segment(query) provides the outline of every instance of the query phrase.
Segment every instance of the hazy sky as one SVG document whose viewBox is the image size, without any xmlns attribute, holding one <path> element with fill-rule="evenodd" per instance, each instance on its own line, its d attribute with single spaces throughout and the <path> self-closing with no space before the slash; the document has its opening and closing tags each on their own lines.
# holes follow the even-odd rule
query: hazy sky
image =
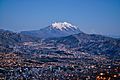
<svg viewBox="0 0 120 80">
<path fill-rule="evenodd" d="M 14 31 L 31 30 L 36 30 L 49 25 L 53 22 L 60 22 L 58 21 L 65 22 L 63 21 L 69 22 L 79 27 L 83 32 L 90 33 L 94 33 L 108 35 L 120 35 L 120 0 L 0 0 L 0 28 Z"/>
</svg>

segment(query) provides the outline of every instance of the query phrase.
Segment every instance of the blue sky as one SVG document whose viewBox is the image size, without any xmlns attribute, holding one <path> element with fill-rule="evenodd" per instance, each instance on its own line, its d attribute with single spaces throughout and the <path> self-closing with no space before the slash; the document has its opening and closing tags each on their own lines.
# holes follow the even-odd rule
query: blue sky
<svg viewBox="0 0 120 80">
<path fill-rule="evenodd" d="M 53 22 L 60 22 L 58 21 L 65 22 L 63 21 L 69 22 L 79 27 L 83 32 L 90 33 L 94 33 L 106 35 L 120 35 L 120 0 L 0 0 L 0 28 L 14 31 L 33 30 L 37 30 L 41 28 L 45 27 L 49 25 Z"/>
</svg>

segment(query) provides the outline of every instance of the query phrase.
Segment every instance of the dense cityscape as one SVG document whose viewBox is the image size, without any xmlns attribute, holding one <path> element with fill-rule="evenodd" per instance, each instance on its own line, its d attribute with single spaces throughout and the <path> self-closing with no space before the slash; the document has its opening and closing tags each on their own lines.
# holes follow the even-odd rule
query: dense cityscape
<svg viewBox="0 0 120 80">
<path fill-rule="evenodd" d="M 13 51 L 9 53 L 0 53 L 0 80 L 119 80 L 120 78 L 120 63 L 119 58 L 114 58 L 110 59 L 110 58 L 103 54 L 102 55 L 96 54 L 98 55 L 86 53 L 84 52 L 76 51 L 76 48 L 69 49 L 65 48 L 63 44 L 56 47 L 51 42 L 50 44 L 43 42 L 24 42 L 22 43 L 17 44 L 19 45 L 14 46 Z"/>
</svg>

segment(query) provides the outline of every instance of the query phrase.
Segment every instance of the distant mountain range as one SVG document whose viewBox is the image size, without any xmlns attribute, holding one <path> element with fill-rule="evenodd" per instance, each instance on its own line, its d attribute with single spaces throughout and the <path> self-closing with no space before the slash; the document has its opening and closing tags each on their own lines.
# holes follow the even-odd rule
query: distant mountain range
<svg viewBox="0 0 120 80">
<path fill-rule="evenodd" d="M 80 31 L 81 30 L 77 27 L 69 23 L 65 22 L 61 23 L 63 22 L 57 22 L 53 23 L 49 26 L 39 30 L 27 31 L 22 31 L 21 34 L 32 36 L 42 38 L 47 38 L 60 37 L 68 36 L 74 34 L 82 33 L 84 32 Z"/>
<path fill-rule="evenodd" d="M 75 48 L 74 49 L 74 50 L 82 52 L 84 52 L 92 54 L 103 54 L 116 55 L 120 56 L 120 39 L 117 39 L 100 35 L 93 34 L 89 34 L 83 33 L 80 29 L 75 26 L 71 25 L 70 23 L 64 22 L 63 23 L 59 22 L 60 23 L 54 23 L 51 25 L 45 28 L 39 30 L 29 31 L 23 31 L 20 33 L 16 33 L 9 31 L 0 29 L 0 51 L 5 51 L 5 49 L 10 49 L 11 47 L 9 46 L 13 46 L 18 44 L 16 43 L 29 42 L 42 42 L 48 44 L 54 44 L 55 47 L 57 47 L 62 44 L 65 47 L 69 49 Z"/>
</svg>

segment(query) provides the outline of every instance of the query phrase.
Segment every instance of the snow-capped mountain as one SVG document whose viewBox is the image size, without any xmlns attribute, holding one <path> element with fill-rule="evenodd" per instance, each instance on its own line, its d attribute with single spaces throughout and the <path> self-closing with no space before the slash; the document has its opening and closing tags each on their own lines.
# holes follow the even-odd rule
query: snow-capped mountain
<svg viewBox="0 0 120 80">
<path fill-rule="evenodd" d="M 23 34 L 32 36 L 42 38 L 49 38 L 58 37 L 62 37 L 74 34 L 83 33 L 83 31 L 82 33 L 78 27 L 66 22 L 54 22 L 56 23 L 52 23 L 50 26 L 40 29 L 40 30 L 26 31 L 24 31 L 20 32 Z"/>
<path fill-rule="evenodd" d="M 58 29 L 62 31 L 62 30 L 73 29 L 77 29 L 77 27 L 72 25 L 72 24 L 65 22 L 61 23 L 61 22 L 56 23 L 58 22 L 53 23 L 50 27 L 52 27 Z"/>
</svg>

